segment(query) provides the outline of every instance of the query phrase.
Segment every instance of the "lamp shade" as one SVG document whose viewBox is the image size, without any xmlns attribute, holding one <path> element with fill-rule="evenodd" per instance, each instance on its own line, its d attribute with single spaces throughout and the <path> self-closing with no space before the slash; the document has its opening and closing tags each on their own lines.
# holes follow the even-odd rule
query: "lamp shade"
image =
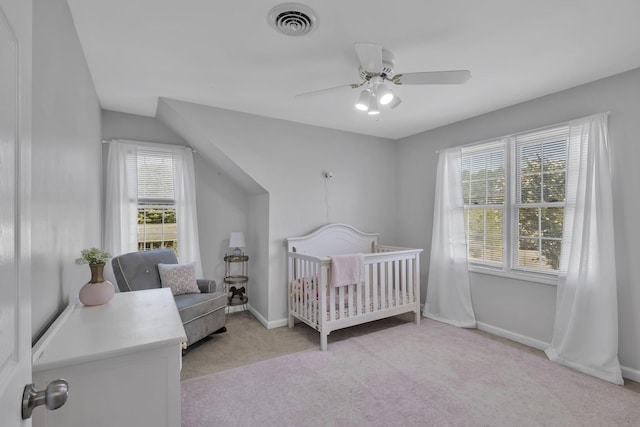
<svg viewBox="0 0 640 427">
<path fill-rule="evenodd" d="M 398 96 L 394 94 L 394 97 L 392 101 L 388 104 L 389 108 L 393 109 L 400 105 L 400 104 L 402 101 L 401 100 Z"/>
<path fill-rule="evenodd" d="M 387 105 L 392 101 L 394 97 L 394 93 L 382 83 L 380 83 L 375 86 L 374 90 L 378 99 L 379 105 Z"/>
<path fill-rule="evenodd" d="M 361 111 L 367 111 L 369 108 L 369 99 L 371 91 L 368 89 L 364 89 L 361 93 L 357 102 L 355 105 L 356 109 L 360 110 Z"/>
<path fill-rule="evenodd" d="M 242 232 L 231 232 L 230 234 L 229 243 L 229 247 L 232 248 L 241 248 L 245 247 L 245 240 L 244 233 Z"/>
<path fill-rule="evenodd" d="M 380 113 L 379 108 L 377 96 L 375 92 L 372 92 L 369 99 L 369 105 L 368 114 L 371 115 L 377 115 Z"/>
</svg>

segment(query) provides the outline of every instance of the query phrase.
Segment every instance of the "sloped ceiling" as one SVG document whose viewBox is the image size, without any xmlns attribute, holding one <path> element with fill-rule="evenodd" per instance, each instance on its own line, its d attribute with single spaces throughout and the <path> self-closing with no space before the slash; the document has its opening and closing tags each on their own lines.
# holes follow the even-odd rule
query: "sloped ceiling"
<svg viewBox="0 0 640 427">
<path fill-rule="evenodd" d="M 414 0 L 351 0 L 347 1 L 303 0 L 317 13 L 318 25 L 312 33 L 299 37 L 284 36 L 271 28 L 267 21 L 268 10 L 281 2 L 264 0 L 133 0 L 67 0 L 103 109 L 155 117 L 158 96 L 340 130 L 396 139 L 639 67 L 640 63 L 640 2 L 636 0 L 542 0 L 535 1 L 489 0 L 424 1 Z M 406 72 L 469 69 L 473 77 L 464 85 L 394 87 L 404 102 L 395 110 L 384 110 L 376 120 L 353 108 L 359 91 L 348 87 L 317 96 L 298 98 L 296 94 L 358 82 L 358 61 L 352 45 L 356 42 L 377 42 L 395 54 L 397 72 Z"/>
</svg>

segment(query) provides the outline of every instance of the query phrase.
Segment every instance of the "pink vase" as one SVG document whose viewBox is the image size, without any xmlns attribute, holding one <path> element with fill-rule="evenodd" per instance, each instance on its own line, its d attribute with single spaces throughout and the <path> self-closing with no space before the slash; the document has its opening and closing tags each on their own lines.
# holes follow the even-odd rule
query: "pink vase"
<svg viewBox="0 0 640 427">
<path fill-rule="evenodd" d="M 92 275 L 91 280 L 80 289 L 79 296 L 80 301 L 86 306 L 95 306 L 104 304 L 110 301 L 114 295 L 115 290 L 111 282 L 104 280 L 102 275 L 104 264 L 90 264 L 91 272 Z"/>
<path fill-rule="evenodd" d="M 107 281 L 94 283 L 87 283 L 80 289 L 79 296 L 80 301 L 86 306 L 95 306 L 104 304 L 110 301 L 114 295 L 114 288 L 111 282 Z"/>
</svg>

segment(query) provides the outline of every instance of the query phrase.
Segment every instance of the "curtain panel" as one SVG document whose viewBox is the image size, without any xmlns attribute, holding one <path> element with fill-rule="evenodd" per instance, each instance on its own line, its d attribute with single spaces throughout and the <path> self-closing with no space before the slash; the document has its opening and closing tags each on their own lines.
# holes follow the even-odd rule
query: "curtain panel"
<svg viewBox="0 0 640 427">
<path fill-rule="evenodd" d="M 476 323 L 472 305 L 467 260 L 467 252 L 464 222 L 464 209 L 462 187 L 461 160 L 462 153 L 460 147 L 440 151 L 437 170 L 432 239 L 427 292 L 423 316 L 459 327 L 474 328 Z"/>
<path fill-rule="evenodd" d="M 570 122 L 567 170 L 566 201 L 562 246 L 561 271 L 558 284 L 556 310 L 551 346 L 545 351 L 549 359 L 577 370 L 616 384 L 623 384 L 618 356 L 618 314 L 611 173 L 608 134 L 607 113 L 602 113 Z"/>
<path fill-rule="evenodd" d="M 105 220 L 105 249 L 114 256 L 125 253 L 137 251 L 137 171 L 135 167 L 135 162 L 130 162 L 129 159 L 136 156 L 136 146 L 131 144 L 115 140 L 110 142 L 108 154 L 106 179 Z"/>
</svg>

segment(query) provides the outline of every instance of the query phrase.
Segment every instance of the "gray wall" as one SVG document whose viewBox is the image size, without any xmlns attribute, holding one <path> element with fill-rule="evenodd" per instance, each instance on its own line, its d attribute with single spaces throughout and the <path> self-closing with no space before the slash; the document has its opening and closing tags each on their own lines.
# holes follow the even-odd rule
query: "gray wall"
<svg viewBox="0 0 640 427">
<path fill-rule="evenodd" d="M 399 202 L 401 206 L 414 205 L 415 209 L 398 211 L 398 239 L 408 244 L 425 247 L 422 270 L 424 287 L 428 273 L 436 166 L 437 160 L 436 151 L 441 148 L 464 144 L 557 123 L 599 112 L 610 111 L 609 124 L 613 158 L 613 190 L 619 308 L 619 355 L 625 377 L 640 380 L 640 285 L 640 263 L 635 259 L 639 255 L 640 223 L 637 219 L 640 208 L 640 198 L 636 197 L 640 174 L 637 162 L 640 157 L 640 145 L 637 139 L 640 130 L 640 68 L 629 72 L 547 96 L 403 139 L 398 146 L 399 176 L 398 180 Z M 556 287 L 481 274 L 471 274 L 472 297 L 477 319 L 487 329 L 539 347 L 551 341 L 555 307 Z"/>
<path fill-rule="evenodd" d="M 270 299 L 269 295 L 270 289 L 268 283 L 269 265 L 270 261 L 269 246 L 269 193 L 262 193 L 250 196 L 249 201 L 248 213 L 249 213 L 248 233 L 246 237 L 249 247 L 250 254 L 249 267 L 249 274 L 250 280 L 248 288 L 248 294 L 253 313 L 258 316 L 259 320 L 265 325 L 269 326 L 269 320 L 265 317 L 269 310 Z"/>
<path fill-rule="evenodd" d="M 34 0 L 33 5 L 33 61 L 32 206 L 32 337 L 36 339 L 90 278 L 89 267 L 73 264 L 82 249 L 101 245 L 102 214 L 100 120 L 100 107 L 96 94 L 66 1 L 62 0 Z"/>
</svg>

